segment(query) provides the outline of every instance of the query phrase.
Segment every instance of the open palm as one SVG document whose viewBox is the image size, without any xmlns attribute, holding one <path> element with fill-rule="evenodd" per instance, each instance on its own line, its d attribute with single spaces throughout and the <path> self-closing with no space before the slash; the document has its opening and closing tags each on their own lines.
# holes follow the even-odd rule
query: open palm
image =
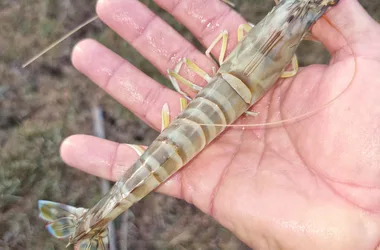
<svg viewBox="0 0 380 250">
<path fill-rule="evenodd" d="M 325 45 L 332 55 L 331 65 L 314 65 L 300 70 L 296 77 L 283 81 L 255 106 L 254 110 L 261 113 L 258 117 L 242 117 L 238 123 L 262 123 L 294 117 L 318 109 L 345 90 L 342 96 L 326 108 L 307 118 L 295 123 L 268 128 L 231 128 L 227 130 L 183 169 L 160 187 L 158 191 L 186 200 L 214 217 L 250 246 L 256 249 L 377 249 L 380 242 L 380 109 L 377 104 L 380 82 L 378 75 L 380 71 L 380 29 L 355 0 L 342 1 L 314 25 L 313 34 Z M 82 72 L 155 129 L 159 129 L 161 122 L 160 111 L 163 104 L 168 102 L 173 117 L 179 113 L 179 94 L 160 85 L 117 55 L 94 41 L 84 40 L 76 46 L 73 53 L 73 63 Z M 129 42 L 164 74 L 182 58 L 187 56 L 211 74 L 213 63 L 143 5 L 136 0 L 103 0 L 98 3 L 98 12 L 101 19 Z M 116 180 L 138 157 L 130 146 L 83 135 L 75 135 L 65 140 L 61 149 L 62 158 L 70 165 L 101 177 Z M 245 22 L 240 16 L 218 0 L 203 1 L 199 0 L 156 0 L 155 2 L 167 10 L 185 26 L 207 47 L 223 28 L 231 34 L 229 50 L 236 44 L 235 32 L 238 26 Z M 184 69 L 181 75 L 200 84 L 206 84 L 190 71 Z M 217 55 L 218 47 L 212 52 Z"/>
</svg>

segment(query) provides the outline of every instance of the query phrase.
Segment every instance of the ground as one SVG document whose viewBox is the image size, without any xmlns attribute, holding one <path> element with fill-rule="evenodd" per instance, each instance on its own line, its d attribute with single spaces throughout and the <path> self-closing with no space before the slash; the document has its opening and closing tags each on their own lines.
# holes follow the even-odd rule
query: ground
<svg viewBox="0 0 380 250">
<path fill-rule="evenodd" d="M 0 156 L 0 249 L 66 249 L 63 242 L 52 238 L 44 228 L 44 223 L 38 219 L 37 204 L 38 199 L 46 199 L 86 207 L 91 206 L 101 197 L 99 179 L 65 166 L 59 156 L 59 146 L 63 139 L 74 133 L 92 134 L 91 108 L 98 104 L 104 109 L 106 137 L 110 140 L 148 145 L 158 134 L 141 122 L 132 114 L 109 97 L 73 68 L 70 61 L 70 53 L 73 45 L 81 39 L 91 36 L 123 56 L 144 72 L 163 84 L 168 85 L 168 81 L 133 49 L 99 21 L 87 26 L 31 65 L 24 70 L 20 67 L 25 60 L 80 23 L 94 15 L 96 0 L 71 1 L 67 0 L 0 0 L 0 7 Z M 119 238 L 126 239 L 127 243 L 117 249 L 149 249 L 246 249 L 248 248 L 229 232 L 209 217 L 185 202 L 157 194 L 151 194 L 116 222 Z M 273 4 L 271 0 L 235 0 L 238 9 L 249 21 L 256 23 L 269 11 Z M 298 53 L 301 65 L 327 62 L 329 57 L 321 45 L 306 41 Z M 166 13 L 158 8 L 152 1 L 143 0 L 151 9 L 171 24 L 182 34 L 193 43 L 199 45 L 186 29 L 179 25 Z M 380 2 L 368 0 L 360 1 L 375 19 L 380 20 Z M 128 217 L 128 224 L 122 222 Z"/>
</svg>

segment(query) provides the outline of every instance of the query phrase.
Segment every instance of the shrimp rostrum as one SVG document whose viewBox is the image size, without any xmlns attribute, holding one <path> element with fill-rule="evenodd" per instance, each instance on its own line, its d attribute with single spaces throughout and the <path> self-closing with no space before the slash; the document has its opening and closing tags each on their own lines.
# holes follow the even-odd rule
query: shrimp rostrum
<svg viewBox="0 0 380 250">
<path fill-rule="evenodd" d="M 91 249 L 108 249 L 107 242 L 107 224 L 148 194 L 191 160 L 225 129 L 243 114 L 263 96 L 275 83 L 281 77 L 290 77 L 296 73 L 297 63 L 295 56 L 295 52 L 299 44 L 308 33 L 311 26 L 317 19 L 321 17 L 330 6 L 337 4 L 338 0 L 282 0 L 264 19 L 255 26 L 243 25 L 239 28 L 238 34 L 240 42 L 224 61 L 223 55 L 219 59 L 220 67 L 213 77 L 208 76 L 197 66 L 189 60 L 183 60 L 176 69 L 168 71 L 174 86 L 180 91 L 178 81 L 190 85 L 199 92 L 188 104 L 172 123 L 163 122 L 164 130 L 144 152 L 138 150 L 141 154 L 140 158 L 126 171 L 124 175 L 102 199 L 93 207 L 89 209 L 79 208 L 48 201 L 39 201 L 40 217 L 48 221 L 47 228 L 52 235 L 58 238 L 68 238 L 70 244 L 78 244 L 80 250 Z M 202 89 L 183 78 L 178 73 L 179 69 L 183 63 L 204 77 L 209 83 Z M 292 71 L 284 71 L 290 63 L 294 66 Z M 223 40 L 227 34 L 222 33 L 216 41 Z M 164 111 L 163 118 L 167 115 L 168 111 Z M 222 55 L 226 46 L 222 45 Z"/>
</svg>

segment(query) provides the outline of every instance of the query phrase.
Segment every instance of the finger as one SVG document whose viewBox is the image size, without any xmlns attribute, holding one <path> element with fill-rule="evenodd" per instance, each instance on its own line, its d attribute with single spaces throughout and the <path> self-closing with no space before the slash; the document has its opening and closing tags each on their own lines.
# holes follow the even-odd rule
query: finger
<svg viewBox="0 0 380 250">
<path fill-rule="evenodd" d="M 181 23 L 188 28 L 197 39 L 207 48 L 223 30 L 227 30 L 229 34 L 229 38 L 227 50 L 227 53 L 233 49 L 237 43 L 237 30 L 240 24 L 247 23 L 241 15 L 236 12 L 220 0 L 212 0 L 208 1 L 198 0 L 184 0 L 180 1 L 172 0 L 154 0 L 158 5 L 170 13 Z M 220 43 L 213 49 L 212 53 L 217 56 L 220 51 Z"/>
<path fill-rule="evenodd" d="M 166 102 L 170 107 L 170 113 L 173 117 L 180 112 L 179 94 L 161 85 L 146 75 L 122 58 L 99 43 L 92 40 L 84 40 L 74 47 L 72 56 L 72 60 L 75 67 L 107 92 L 127 108 L 137 115 L 137 116 L 157 130 L 161 130 L 161 109 Z"/>
<path fill-rule="evenodd" d="M 373 55 L 374 52 L 379 53 L 378 49 L 369 51 L 366 45 L 371 43 L 376 44 L 378 42 L 372 43 L 379 39 L 379 26 L 368 14 L 363 8 L 357 0 L 340 0 L 340 2 L 329 10 L 324 17 L 323 17 L 314 25 L 313 30 L 314 35 L 322 42 L 333 56 L 340 57 L 336 59 L 341 59 L 352 54 L 352 49 L 356 53 L 361 53 L 366 52 Z"/>
<path fill-rule="evenodd" d="M 60 149 L 61 157 L 65 163 L 82 171 L 108 180 L 117 181 L 130 166 L 132 166 L 139 157 L 135 150 L 127 144 L 121 144 L 92 136 L 84 135 L 75 135 L 69 137 L 63 141 Z M 178 173 L 171 177 L 165 184 L 160 187 L 158 191 L 175 197 L 180 198 L 180 194 L 179 190 L 180 184 L 180 173 Z"/>
<path fill-rule="evenodd" d="M 114 181 L 118 179 L 126 169 L 132 165 L 139 157 L 135 150 L 127 144 L 121 144 L 92 136 L 84 135 L 74 135 L 65 139 L 62 144 L 60 150 L 61 156 L 65 163 L 69 165 L 96 176 Z"/>
<path fill-rule="evenodd" d="M 155 15 L 151 10 L 138 1 L 132 0 L 100 0 L 97 5 L 97 11 L 100 18 L 109 26 L 134 47 L 162 73 L 167 76 L 167 69 L 173 69 L 178 62 L 184 58 L 189 58 L 211 75 L 214 63 L 201 53 L 189 42 L 179 34 L 163 20 Z M 180 73 L 186 78 L 197 83 L 205 84 L 205 82 L 195 74 L 187 70 Z"/>
</svg>

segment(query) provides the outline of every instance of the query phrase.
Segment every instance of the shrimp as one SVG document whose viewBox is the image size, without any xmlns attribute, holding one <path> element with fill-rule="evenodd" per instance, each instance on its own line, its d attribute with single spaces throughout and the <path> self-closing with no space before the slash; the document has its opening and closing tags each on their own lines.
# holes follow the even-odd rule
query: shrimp
<svg viewBox="0 0 380 250">
<path fill-rule="evenodd" d="M 295 68 L 291 71 L 284 71 L 290 62 L 296 68 L 295 52 L 299 44 L 308 32 L 312 24 L 322 16 L 329 7 L 337 4 L 339 0 L 281 0 L 265 18 L 254 27 L 242 26 L 238 34 L 240 42 L 224 61 L 224 54 L 219 57 L 220 67 L 213 77 L 208 76 L 200 68 L 190 61 L 185 60 L 174 70 L 169 70 L 169 75 L 177 90 L 181 91 L 178 85 L 178 80 L 200 91 L 187 105 L 183 104 L 183 112 L 171 123 L 163 122 L 163 131 L 141 155 L 139 159 L 125 173 L 109 192 L 96 205 L 89 209 L 77 208 L 67 205 L 44 200 L 39 201 L 40 217 L 49 222 L 47 228 L 52 235 L 57 238 L 68 238 L 69 245 L 77 244 L 79 249 L 104 250 L 108 248 L 107 224 L 144 197 L 184 166 L 191 160 L 222 132 L 257 102 L 276 82 L 281 77 L 288 77 L 297 73 Z M 188 66 L 207 79 L 208 83 L 204 88 L 197 87 L 179 75 L 178 71 L 183 62 Z M 221 39 L 225 41 L 225 33 L 222 33 L 212 46 Z M 163 113 L 163 117 L 168 114 L 166 106 Z M 223 43 L 222 48 L 227 46 Z M 241 35 L 246 31 L 245 36 Z"/>
</svg>

